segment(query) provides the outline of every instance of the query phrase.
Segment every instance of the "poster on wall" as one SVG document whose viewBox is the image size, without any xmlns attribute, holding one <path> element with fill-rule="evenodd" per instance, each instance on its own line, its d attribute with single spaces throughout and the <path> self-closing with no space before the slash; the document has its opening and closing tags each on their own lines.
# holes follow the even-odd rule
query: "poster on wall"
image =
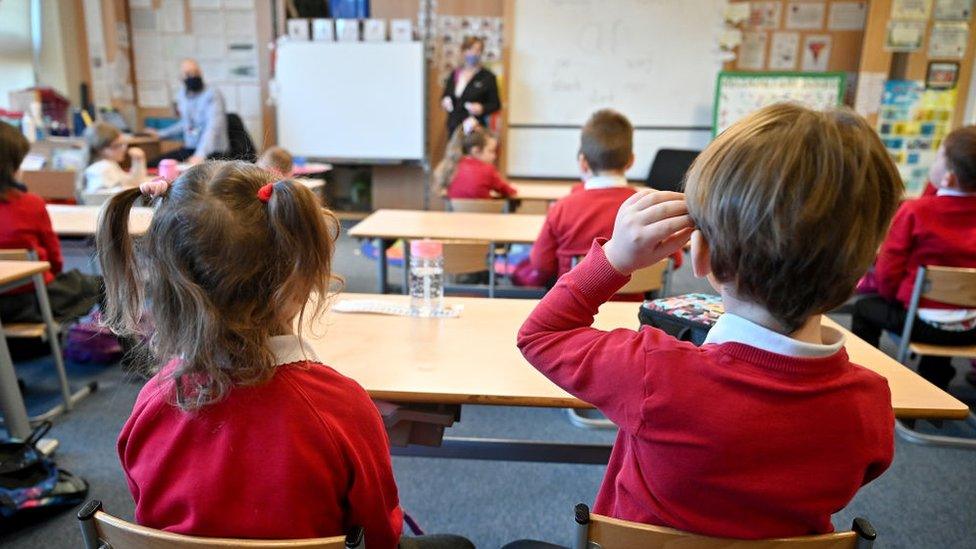
<svg viewBox="0 0 976 549">
<path fill-rule="evenodd" d="M 825 12 L 825 2 L 791 2 L 787 5 L 786 16 L 786 28 L 798 30 L 819 30 L 823 28 Z"/>
<path fill-rule="evenodd" d="M 739 51 L 737 63 L 737 68 L 745 70 L 762 70 L 765 66 L 765 57 L 767 36 L 767 32 L 744 32 L 742 42 L 739 47 Z"/>
<path fill-rule="evenodd" d="M 841 31 L 858 31 L 863 29 L 865 25 L 867 12 L 867 6 L 865 1 L 837 1 L 830 4 L 827 26 L 828 30 Z"/>
<path fill-rule="evenodd" d="M 965 54 L 969 39 L 969 31 L 968 24 L 964 22 L 936 22 L 932 27 L 931 35 L 929 41 L 928 56 L 932 58 L 947 59 L 962 59 Z"/>
<path fill-rule="evenodd" d="M 932 5 L 932 0 L 892 0 L 890 16 L 893 19 L 905 19 L 928 20 Z"/>
<path fill-rule="evenodd" d="M 775 29 L 779 27 L 781 16 L 781 2 L 777 1 L 763 1 L 759 2 L 748 2 L 749 9 L 748 26 L 757 29 Z"/>
<path fill-rule="evenodd" d="M 806 35 L 804 39 L 803 58 L 801 70 L 813 72 L 822 72 L 827 70 L 831 52 L 832 37 L 828 34 L 823 35 Z"/>
<path fill-rule="evenodd" d="M 956 97 L 956 90 L 926 90 L 923 81 L 888 81 L 885 86 L 878 117 L 878 131 L 882 141 L 899 170 L 906 186 L 906 192 L 910 195 L 920 193 L 925 183 L 929 168 L 934 160 L 937 149 L 950 128 Z"/>
<path fill-rule="evenodd" d="M 800 35 L 796 32 L 774 32 L 772 37 L 769 60 L 769 70 L 795 70 L 797 65 L 797 61 L 800 43 Z"/>
<path fill-rule="evenodd" d="M 960 64 L 957 62 L 945 62 L 933 61 L 928 64 L 926 76 L 926 87 L 929 89 L 950 89 L 955 87 L 958 79 Z"/>
<path fill-rule="evenodd" d="M 926 21 L 914 21 L 892 20 L 888 22 L 884 48 L 887 51 L 906 52 L 913 52 L 921 49 L 924 38 L 926 27 Z"/>
<path fill-rule="evenodd" d="M 936 0 L 934 6 L 934 19 L 938 21 L 968 21 L 972 14 L 973 0 Z"/>
<path fill-rule="evenodd" d="M 840 105 L 843 100 L 846 82 L 846 73 L 841 72 L 819 73 L 757 73 L 724 71 L 719 74 L 713 111 L 713 134 L 717 135 L 741 118 L 762 107 L 782 101 L 792 101 L 814 109 L 822 109 Z"/>
</svg>

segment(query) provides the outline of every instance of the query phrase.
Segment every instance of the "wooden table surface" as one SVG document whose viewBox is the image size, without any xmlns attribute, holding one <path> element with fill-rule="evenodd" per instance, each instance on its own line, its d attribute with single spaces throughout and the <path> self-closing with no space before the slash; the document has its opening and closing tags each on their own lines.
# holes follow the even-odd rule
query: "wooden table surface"
<svg viewBox="0 0 976 549">
<path fill-rule="evenodd" d="M 525 179 L 512 179 L 508 182 L 518 191 L 517 198 L 521 200 L 556 201 L 570 194 L 571 189 L 574 185 L 579 184 L 579 181 L 569 180 L 547 180 Z"/>
<path fill-rule="evenodd" d="M 454 240 L 466 240 L 508 243 L 531 243 L 535 241 L 544 223 L 545 215 L 516 215 L 504 214 L 381 209 L 375 212 L 352 228 L 349 232 L 350 236 L 360 238 L 411 239 L 424 238 Z"/>
<path fill-rule="evenodd" d="M 586 408 L 587 404 L 571 396 L 549 381 L 526 362 L 516 347 L 516 332 L 535 304 L 535 300 L 468 298 L 448 297 L 446 304 L 465 306 L 460 317 L 452 319 L 427 319 L 377 315 L 327 312 L 318 324 L 305 330 L 305 337 L 323 362 L 358 381 L 375 398 L 404 402 L 509 405 Z M 826 318 L 823 324 L 837 327 L 846 333 L 848 353 L 853 361 L 886 377 L 891 387 L 894 411 L 901 418 L 964 418 L 968 412 L 966 405 L 927 382 L 915 373 Z M 632 303 L 609 303 L 602 306 L 594 326 L 603 329 L 638 326 L 636 305 Z M 406 303 L 407 296 L 364 294 L 342 294 L 334 299 L 366 299 Z"/>
<path fill-rule="evenodd" d="M 13 282 L 25 279 L 35 274 L 44 272 L 50 269 L 50 263 L 42 261 L 12 261 L 0 260 L 0 286 Z"/>
<path fill-rule="evenodd" d="M 97 229 L 101 206 L 89 206 L 55 205 L 51 204 L 46 207 L 52 222 L 54 232 L 60 236 L 83 237 L 93 236 Z M 130 232 L 134 234 L 142 234 L 148 229 L 152 216 L 152 208 L 137 207 L 132 209 L 130 216 Z"/>
</svg>

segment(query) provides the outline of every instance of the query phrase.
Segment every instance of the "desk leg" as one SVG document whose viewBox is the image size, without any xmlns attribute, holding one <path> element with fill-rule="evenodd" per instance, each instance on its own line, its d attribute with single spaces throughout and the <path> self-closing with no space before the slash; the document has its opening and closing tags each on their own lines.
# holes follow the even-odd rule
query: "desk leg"
<svg viewBox="0 0 976 549">
<path fill-rule="evenodd" d="M 489 285 L 488 298 L 495 298 L 496 275 L 495 270 L 495 261 L 496 257 L 495 242 L 489 242 Z"/>
<path fill-rule="evenodd" d="M 407 295 L 411 294 L 409 285 L 410 279 L 410 262 L 411 260 L 410 243 L 409 239 L 403 239 L 403 267 L 402 294 Z"/>
<path fill-rule="evenodd" d="M 586 464 L 591 464 L 604 466 L 608 463 L 612 449 L 611 445 L 561 443 L 504 439 L 488 439 L 460 437 L 444 437 L 439 447 L 411 445 L 404 447 L 391 447 L 391 454 L 397 456 L 505 461 Z"/>
<path fill-rule="evenodd" d="M 382 238 L 376 238 L 374 241 L 374 245 L 377 251 L 378 279 L 378 293 L 383 294 L 387 294 L 387 278 L 388 268 L 385 243 Z"/>
<path fill-rule="evenodd" d="M 6 341 L 2 331 L 2 324 L 0 324 L 0 407 L 2 411 L 7 431 L 11 437 L 25 439 L 31 434 L 31 430 L 25 405 L 18 384 L 13 364 Z"/>
<path fill-rule="evenodd" d="M 32 277 L 41 313 L 47 330 L 50 348 L 52 353 L 66 410 L 70 411 L 73 407 L 71 394 L 59 341 L 59 333 L 51 310 L 43 274 L 38 273 Z"/>
</svg>

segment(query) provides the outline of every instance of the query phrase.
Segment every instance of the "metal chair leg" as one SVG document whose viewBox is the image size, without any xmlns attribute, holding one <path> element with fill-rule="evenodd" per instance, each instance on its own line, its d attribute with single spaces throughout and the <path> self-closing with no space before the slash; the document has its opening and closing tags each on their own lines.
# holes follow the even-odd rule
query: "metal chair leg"
<svg viewBox="0 0 976 549">
<path fill-rule="evenodd" d="M 895 430 L 899 437 L 908 442 L 924 446 L 929 446 L 946 447 L 976 450 L 976 439 L 922 433 L 903 424 L 901 420 L 896 420 Z M 971 413 L 965 421 L 971 425 L 976 425 L 976 417 Z"/>
<path fill-rule="evenodd" d="M 575 426 L 579 428 L 595 430 L 609 430 L 616 429 L 616 425 L 612 423 L 609 419 L 596 419 L 588 418 L 580 414 L 578 410 L 570 408 L 566 409 L 566 411 L 570 422 Z"/>
<path fill-rule="evenodd" d="M 59 329 L 54 320 L 43 275 L 38 273 L 32 277 L 41 314 L 46 327 L 49 344 L 53 357 L 66 410 L 71 410 L 73 406 L 71 399 L 71 394 L 59 341 Z"/>
</svg>

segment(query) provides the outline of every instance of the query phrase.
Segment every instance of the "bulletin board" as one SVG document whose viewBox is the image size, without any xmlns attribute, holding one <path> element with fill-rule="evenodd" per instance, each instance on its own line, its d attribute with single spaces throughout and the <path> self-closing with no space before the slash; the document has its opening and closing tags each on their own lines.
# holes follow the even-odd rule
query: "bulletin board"
<svg viewBox="0 0 976 549">
<path fill-rule="evenodd" d="M 814 109 L 822 109 L 842 105 L 846 86 L 846 72 L 811 73 L 793 72 L 771 72 L 763 73 L 724 71 L 718 75 L 713 112 L 713 135 L 717 135 L 741 118 L 758 109 L 768 105 L 784 101 L 795 102 Z"/>
</svg>

